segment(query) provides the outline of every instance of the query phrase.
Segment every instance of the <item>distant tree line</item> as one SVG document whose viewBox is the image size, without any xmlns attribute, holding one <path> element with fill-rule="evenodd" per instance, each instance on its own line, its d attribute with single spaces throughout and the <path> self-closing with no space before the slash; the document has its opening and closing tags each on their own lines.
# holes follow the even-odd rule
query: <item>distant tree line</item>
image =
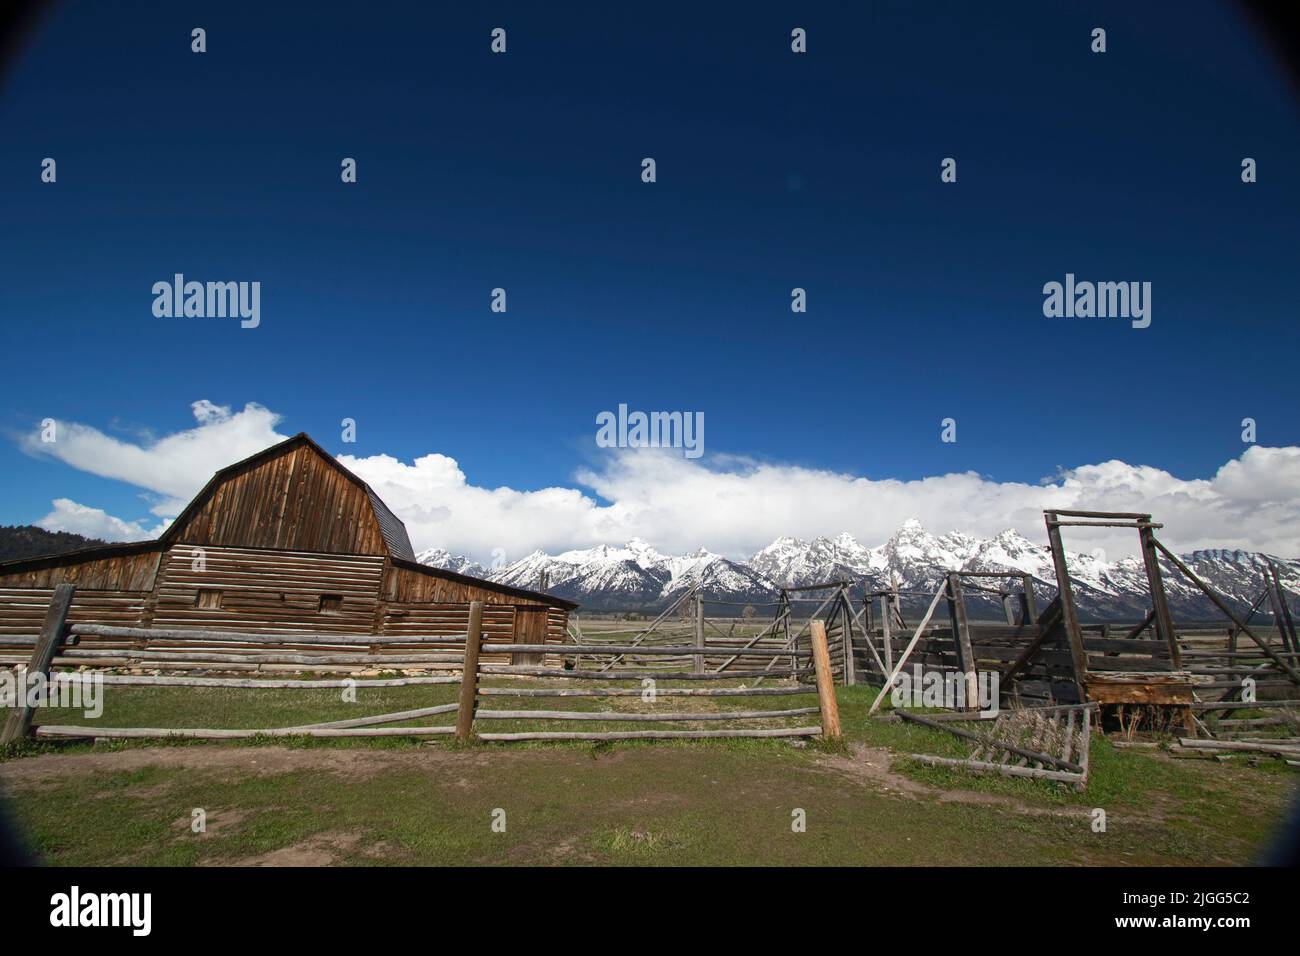
<svg viewBox="0 0 1300 956">
<path fill-rule="evenodd" d="M 0 526 L 0 561 L 43 556 L 59 552 L 105 544 L 102 540 L 89 538 L 74 533 L 59 531 L 51 532 L 33 525 Z"/>
</svg>

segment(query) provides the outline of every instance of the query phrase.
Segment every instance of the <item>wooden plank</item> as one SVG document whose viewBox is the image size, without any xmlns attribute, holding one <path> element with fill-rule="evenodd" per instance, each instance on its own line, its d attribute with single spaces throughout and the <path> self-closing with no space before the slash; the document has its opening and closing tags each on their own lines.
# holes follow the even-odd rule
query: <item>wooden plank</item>
<svg viewBox="0 0 1300 956">
<path fill-rule="evenodd" d="M 1134 704 L 1189 705 L 1194 701 L 1194 687 L 1189 676 L 1178 678 L 1123 679 L 1100 676 L 1094 672 L 1086 680 L 1088 698 L 1094 702 L 1108 704 Z"/>
<path fill-rule="evenodd" d="M 97 672 L 60 673 L 56 675 L 60 681 L 87 682 L 97 679 L 104 683 L 122 686 L 178 686 L 250 689 L 312 689 L 358 687 L 392 687 L 460 683 L 460 677 L 443 676 L 390 678 L 328 679 L 273 679 L 130 675 L 101 674 Z"/>
<path fill-rule="evenodd" d="M 855 663 L 853 651 L 853 615 L 850 602 L 847 583 L 841 590 L 841 611 L 843 635 L 843 659 L 844 685 L 850 686 L 856 683 L 855 672 Z"/>
<path fill-rule="evenodd" d="M 1269 558 L 1268 566 L 1282 615 L 1279 627 L 1289 634 L 1292 652 L 1300 652 L 1300 639 L 1286 594 L 1282 587 L 1280 579 L 1275 563 Z"/>
<path fill-rule="evenodd" d="M 1047 754 L 1020 747 L 984 734 L 980 734 L 944 723 L 937 722 L 905 710 L 895 711 L 900 718 L 977 742 L 987 747 L 992 747 L 1045 764 L 1049 764 L 1062 770 L 1078 774 L 1083 772 L 1083 768 L 1078 764 Z M 1030 713 L 1023 711 L 1019 713 Z"/>
<path fill-rule="evenodd" d="M 75 584 L 61 583 L 56 585 L 39 635 L 25 674 L 27 681 L 37 674 L 48 680 L 54 656 L 62 641 L 66 627 L 66 621 L 77 588 Z M 0 745 L 12 743 L 29 736 L 34 715 L 34 709 L 24 694 L 23 699 L 17 701 L 6 722 Z"/>
<path fill-rule="evenodd" d="M 671 671 L 649 668 L 643 668 L 614 671 L 591 671 L 563 670 L 558 668 L 530 667 L 480 663 L 480 673 L 486 675 L 515 675 L 549 677 L 560 679 L 613 680 L 641 680 L 648 677 L 659 680 L 691 680 L 708 681 L 771 677 L 771 672 L 767 670 L 756 670 L 696 673 L 692 671 Z M 789 675 L 782 671 L 778 676 L 805 676 L 813 672 L 811 668 L 802 668 Z"/>
<path fill-rule="evenodd" d="M 1274 563 L 1269 559 L 1265 572 L 1266 591 L 1274 621 L 1281 637 L 1283 648 L 1288 654 L 1296 650 L 1292 640 L 1294 625 L 1280 583 Z"/>
<path fill-rule="evenodd" d="M 528 688 L 494 687 L 479 689 L 479 696 L 521 697 L 528 698 L 555 697 L 561 698 L 639 697 L 646 693 L 641 688 Z M 687 688 L 656 688 L 656 696 L 725 697 L 760 696 L 803 696 L 817 694 L 816 688 L 805 685 L 790 687 Z"/>
<path fill-rule="evenodd" d="M 1009 688 L 1013 679 L 1024 669 L 1039 650 L 1049 639 L 1063 635 L 1059 596 L 1048 605 L 1042 618 L 1038 619 L 1036 636 L 1019 654 L 1012 664 L 1003 671 L 1000 677 L 1000 687 Z"/>
<path fill-rule="evenodd" d="M 1007 775 L 1079 784 L 1086 782 L 1085 776 L 1081 773 L 1031 768 L 1006 764 L 991 763 L 983 761 L 940 757 L 923 754 L 911 754 L 911 758 L 930 765 L 955 767 L 984 772 L 995 772 Z"/>
<path fill-rule="evenodd" d="M 885 696 L 889 692 L 895 681 L 911 654 L 934 613 L 946 589 L 943 584 L 936 591 L 926 612 L 908 644 L 898 660 L 868 712 L 868 716 L 875 713 Z"/>
<path fill-rule="evenodd" d="M 1171 660 L 1175 669 L 1182 669 L 1181 653 L 1168 605 L 1156 548 L 1154 533 L 1151 527 L 1143 527 L 1138 530 L 1153 605 L 1154 619 L 1159 639 L 1168 644 Z"/>
<path fill-rule="evenodd" d="M 827 642 L 824 622 L 819 620 L 810 621 L 810 630 L 815 674 L 821 712 L 822 736 L 829 740 L 838 741 L 842 739 L 842 735 Z"/>
<path fill-rule="evenodd" d="M 656 646 L 636 645 L 566 644 L 559 648 L 566 654 L 598 655 L 603 654 L 617 654 L 622 657 L 639 656 L 666 656 L 687 658 L 694 656 L 699 649 L 697 645 L 662 645 Z M 784 658 L 792 656 L 790 650 L 783 648 L 772 648 L 746 647 L 737 650 L 733 657 L 771 657 Z M 484 648 L 496 652 L 518 652 L 538 649 L 534 644 L 489 643 Z M 714 648 L 706 656 L 717 657 L 730 652 L 731 648 L 722 649 Z M 795 651 L 796 656 L 806 659 L 811 656 L 811 651 Z"/>
<path fill-rule="evenodd" d="M 694 607 L 694 636 L 695 646 L 700 649 L 704 649 L 706 642 L 704 628 L 704 612 L 702 595 L 697 592 L 695 596 Z M 705 667 L 705 660 L 703 654 L 696 654 L 692 663 L 695 673 L 703 675 Z"/>
<path fill-rule="evenodd" d="M 971 640 L 960 574 L 956 572 L 950 572 L 947 576 L 949 613 L 957 651 L 958 669 L 963 675 L 965 691 L 965 710 L 978 709 L 978 689 L 975 660 L 971 645 Z"/>
<path fill-rule="evenodd" d="M 1224 602 L 1176 555 L 1161 542 L 1153 538 L 1154 545 L 1194 584 L 1236 625 L 1238 629 L 1254 640 L 1263 652 L 1296 683 L 1300 685 L 1300 673 L 1234 615 Z"/>
<path fill-rule="evenodd" d="M 1082 638 L 1062 538 L 1056 523 L 1058 512 L 1048 510 L 1045 514 L 1049 540 L 1058 586 L 1058 597 L 1061 607 L 1062 625 L 1065 631 L 1075 673 L 1074 679 L 1081 700 L 1084 693 L 1083 680 L 1087 673 L 1088 663 L 1082 644 Z"/>
<path fill-rule="evenodd" d="M 1035 624 L 1038 619 L 1038 614 L 1035 594 L 1033 588 L 1033 576 L 1025 573 L 1022 577 L 1022 592 L 1021 596 L 1022 612 L 1022 624 Z"/>
<path fill-rule="evenodd" d="M 456 726 L 456 738 L 462 743 L 467 743 L 472 739 L 479 675 L 479 660 L 483 606 L 482 601 L 473 601 L 470 605 L 469 626 L 465 649 Z"/>
<path fill-rule="evenodd" d="M 711 730 L 637 730 L 598 732 L 564 731 L 535 731 L 479 734 L 479 739 L 485 741 L 573 740 L 596 741 L 637 740 L 644 739 L 703 739 L 803 737 L 820 735 L 824 729 L 819 726 L 802 726 L 787 728 L 733 729 Z"/>
<path fill-rule="evenodd" d="M 680 722 L 736 720 L 755 720 L 807 715 L 820 712 L 818 706 L 775 710 L 737 711 L 730 712 L 716 711 L 646 713 L 627 711 L 570 711 L 517 709 L 513 710 L 477 710 L 476 720 L 562 720 L 616 722 Z"/>
<path fill-rule="evenodd" d="M 225 729 L 211 728 L 133 728 L 62 725 L 38 725 L 35 730 L 36 737 L 128 739 L 174 738 L 185 739 L 248 739 L 258 737 L 292 737 L 297 736 L 331 738 L 340 737 L 422 737 L 454 734 L 454 726 L 417 727 L 307 728 Z"/>
<path fill-rule="evenodd" d="M 459 704 L 445 704 L 435 706 L 369 716 L 303 725 L 299 725 L 292 729 L 313 729 L 359 727 L 396 723 L 423 717 L 457 712 Z"/>
<path fill-rule="evenodd" d="M 893 671 L 893 641 L 892 634 L 893 612 L 891 601 L 892 595 L 887 593 L 881 595 L 882 609 L 882 635 L 885 669 L 881 676 L 886 679 Z"/>
<path fill-rule="evenodd" d="M 73 636 L 89 636 L 135 640 L 225 643 L 258 643 L 364 645 L 392 645 L 446 642 L 450 636 L 463 639 L 463 635 L 403 635 L 399 637 L 368 634 L 309 634 L 291 631 L 274 634 L 188 628 L 140 628 L 78 623 L 71 626 Z"/>
</svg>

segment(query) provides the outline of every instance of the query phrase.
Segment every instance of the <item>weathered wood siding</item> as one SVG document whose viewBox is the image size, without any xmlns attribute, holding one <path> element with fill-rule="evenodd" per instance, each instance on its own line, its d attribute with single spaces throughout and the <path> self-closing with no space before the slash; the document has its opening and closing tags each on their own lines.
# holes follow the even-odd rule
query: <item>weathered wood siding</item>
<svg viewBox="0 0 1300 956">
<path fill-rule="evenodd" d="M 187 626 L 211 629 L 268 633 L 272 632 L 374 634 L 384 562 L 381 556 L 349 555 L 176 545 L 165 554 L 158 581 L 151 626 L 164 627 Z M 198 594 L 203 589 L 221 590 L 220 608 L 199 607 Z M 337 612 L 321 612 L 321 595 L 338 595 L 342 600 Z"/>
<path fill-rule="evenodd" d="M 464 636 L 468 627 L 468 602 L 475 600 L 484 602 L 482 628 L 485 642 L 506 644 L 516 642 L 515 606 L 546 606 L 537 600 L 495 591 L 441 578 L 409 569 L 390 565 L 386 575 L 381 633 L 390 636 L 406 634 L 445 634 L 451 636 Z M 567 624 L 567 610 L 548 607 L 546 612 L 547 628 L 547 643 L 564 643 Z M 509 663 L 509 654 L 494 654 L 484 650 L 481 659 L 483 663 Z"/>
<path fill-rule="evenodd" d="M 384 555 L 387 549 L 367 493 L 339 469 L 327 462 L 311 447 L 302 445 L 218 481 L 192 513 L 181 517 L 171 540 L 192 544 L 358 555 Z"/>
<path fill-rule="evenodd" d="M 69 623 L 97 623 L 127 626 L 140 626 L 149 593 L 144 591 L 102 590 L 77 590 L 68 617 Z M 8 635 L 34 636 L 38 634 L 51 600 L 53 587 L 28 587 L 20 588 L 0 587 L 0 646 L 4 645 L 3 636 Z M 30 645 L 25 654 L 30 655 Z"/>
<path fill-rule="evenodd" d="M 146 552 L 140 554 L 74 561 L 65 565 L 0 575 L 0 635 L 34 636 L 38 633 L 51 599 L 54 585 L 66 582 L 75 583 L 78 587 L 69 614 L 69 621 L 75 623 L 104 623 L 138 627 L 154 581 L 160 552 Z"/>
<path fill-rule="evenodd" d="M 106 558 L 85 558 L 44 568 L 0 575 L 0 588 L 37 588 L 52 589 L 57 583 L 75 583 L 80 591 L 130 591 L 135 592 L 152 590 L 162 547 L 156 551 Z"/>
<path fill-rule="evenodd" d="M 386 601 L 401 603 L 431 603 L 464 604 L 478 599 L 486 604 L 529 605 L 545 605 L 540 600 L 448 579 L 391 564 L 385 576 L 384 597 Z"/>
</svg>

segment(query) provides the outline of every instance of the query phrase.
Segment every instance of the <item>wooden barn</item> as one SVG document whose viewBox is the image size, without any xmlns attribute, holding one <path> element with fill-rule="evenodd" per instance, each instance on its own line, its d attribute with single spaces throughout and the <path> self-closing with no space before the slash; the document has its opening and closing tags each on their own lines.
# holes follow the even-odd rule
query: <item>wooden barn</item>
<svg viewBox="0 0 1300 956">
<path fill-rule="evenodd" d="M 0 563 L 0 646 L 7 636 L 32 636 L 38 632 L 55 585 L 66 582 L 77 586 L 68 621 L 145 628 L 225 631 L 292 635 L 465 635 L 470 601 L 484 602 L 483 631 L 488 643 L 562 644 L 572 603 L 546 594 L 506 586 L 418 564 L 404 525 L 364 482 L 303 433 L 219 471 L 157 540 L 105 546 Z M 537 663 L 543 655 L 515 654 L 514 663 Z"/>
</svg>

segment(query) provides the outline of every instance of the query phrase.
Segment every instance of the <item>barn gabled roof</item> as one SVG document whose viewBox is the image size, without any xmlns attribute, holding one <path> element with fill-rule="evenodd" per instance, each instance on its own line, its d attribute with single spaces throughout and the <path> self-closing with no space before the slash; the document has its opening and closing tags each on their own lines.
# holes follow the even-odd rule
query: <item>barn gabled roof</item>
<svg viewBox="0 0 1300 956">
<path fill-rule="evenodd" d="M 363 490 L 368 496 L 385 543 L 392 557 L 414 561 L 415 554 L 404 524 L 388 507 L 369 485 L 348 469 L 303 431 L 295 436 L 264 449 L 247 458 L 218 470 L 203 488 L 161 535 L 159 540 L 165 544 L 173 543 L 179 531 L 227 478 L 299 446 L 306 446 L 316 452 L 321 459 Z"/>
</svg>

